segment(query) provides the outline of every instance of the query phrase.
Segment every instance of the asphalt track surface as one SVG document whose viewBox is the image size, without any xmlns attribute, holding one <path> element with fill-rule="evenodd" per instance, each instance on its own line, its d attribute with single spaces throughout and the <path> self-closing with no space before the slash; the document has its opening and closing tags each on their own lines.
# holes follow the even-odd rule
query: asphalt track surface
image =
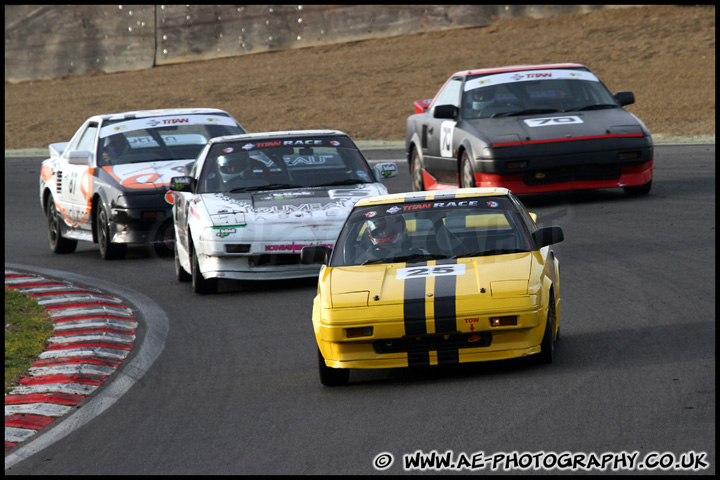
<svg viewBox="0 0 720 480">
<path fill-rule="evenodd" d="M 5 157 L 5 264 L 102 288 L 137 309 L 136 347 L 116 374 L 73 412 L 6 455 L 6 474 L 152 474 L 371 474 L 378 471 L 373 463 L 395 459 L 382 473 L 404 473 L 404 454 L 452 452 L 454 459 L 483 452 L 486 458 L 504 451 L 524 460 L 523 453 L 638 454 L 638 462 L 654 453 L 680 456 L 692 451 L 709 466 L 694 473 L 715 474 L 715 145 L 656 145 L 654 185 L 649 196 L 628 198 L 618 189 L 520 197 L 542 224 L 562 226 L 566 240 L 555 247 L 561 265 L 562 325 L 555 364 L 540 367 L 517 361 L 412 370 L 352 371 L 350 386 L 330 389 L 319 384 L 310 315 L 316 280 L 222 283 L 218 295 L 197 296 L 174 278 L 172 258 L 159 258 L 147 247 L 130 247 L 125 261 L 101 261 L 97 246 L 81 242 L 73 255 L 54 255 L 47 245 L 45 222 L 38 198 L 39 157 Z M 398 160 L 400 176 L 386 183 L 393 193 L 408 190 L 411 184 L 400 150 L 367 150 L 369 160 Z M 614 473 L 610 464 L 605 471 L 591 468 L 590 473 Z M 504 473 L 486 467 L 473 473 Z"/>
</svg>

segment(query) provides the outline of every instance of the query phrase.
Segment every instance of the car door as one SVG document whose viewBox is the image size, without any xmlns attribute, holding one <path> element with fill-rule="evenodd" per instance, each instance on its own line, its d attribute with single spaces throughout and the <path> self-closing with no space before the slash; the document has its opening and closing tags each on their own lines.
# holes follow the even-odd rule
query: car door
<svg viewBox="0 0 720 480">
<path fill-rule="evenodd" d="M 422 125 L 423 162 L 427 171 L 439 181 L 445 183 L 457 183 L 457 161 L 453 154 L 453 137 L 456 124 L 456 119 L 438 118 L 434 116 L 435 108 L 441 105 L 452 105 L 459 108 L 463 81 L 462 76 L 449 79 L 434 100 Z"/>
<path fill-rule="evenodd" d="M 89 122 L 73 139 L 61 158 L 57 175 L 56 203 L 65 221 L 71 228 L 90 231 L 91 227 L 91 210 L 93 171 L 99 126 L 94 122 Z M 83 155 L 79 152 L 88 152 L 88 155 Z"/>
<path fill-rule="evenodd" d="M 180 255 L 184 258 L 189 254 L 188 223 L 189 208 L 190 203 L 200 198 L 200 193 L 183 192 L 177 191 L 173 193 L 173 220 L 175 231 L 176 246 L 180 252 L 184 252 Z M 200 188 L 198 183 L 199 177 L 199 162 L 195 162 L 189 172 L 189 176 L 195 179 L 196 183 L 194 187 L 195 192 Z M 199 155 L 203 156 L 204 152 Z"/>
</svg>

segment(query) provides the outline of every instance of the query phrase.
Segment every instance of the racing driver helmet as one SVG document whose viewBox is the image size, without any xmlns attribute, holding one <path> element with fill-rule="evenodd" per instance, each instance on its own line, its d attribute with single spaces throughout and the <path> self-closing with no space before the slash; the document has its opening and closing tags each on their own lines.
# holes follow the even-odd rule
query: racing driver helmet
<svg viewBox="0 0 720 480">
<path fill-rule="evenodd" d="M 485 87 L 476 89 L 471 92 L 472 100 L 472 109 L 477 112 L 481 111 L 495 100 L 494 88 L 490 87 L 491 88 Z"/>
<path fill-rule="evenodd" d="M 368 235 L 373 245 L 386 244 L 391 245 L 396 243 L 405 232 L 405 221 L 401 215 L 395 216 L 385 216 L 374 218 L 368 221 Z"/>
<path fill-rule="evenodd" d="M 235 180 L 245 178 L 250 172 L 250 159 L 247 152 L 241 151 L 218 156 L 216 162 L 217 160 L 218 171 L 224 183 L 230 183 Z"/>
</svg>

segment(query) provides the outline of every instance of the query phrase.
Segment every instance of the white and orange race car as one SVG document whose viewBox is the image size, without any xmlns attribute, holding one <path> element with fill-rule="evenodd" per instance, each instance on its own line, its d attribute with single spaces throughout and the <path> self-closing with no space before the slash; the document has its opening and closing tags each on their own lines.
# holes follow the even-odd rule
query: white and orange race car
<svg viewBox="0 0 720 480">
<path fill-rule="evenodd" d="M 245 133 L 244 129 L 227 113 L 219 109 L 197 108 L 193 109 L 168 109 L 97 115 L 86 120 L 69 142 L 53 143 L 49 147 L 51 157 L 42 162 L 39 188 L 41 207 L 46 214 L 50 247 L 56 253 L 70 253 L 75 251 L 78 240 L 98 243 L 102 259 L 116 259 L 124 257 L 127 245 L 151 243 L 169 249 L 174 239 L 171 224 L 171 213 L 173 197 L 168 188 L 170 178 L 185 173 L 209 139 L 219 136 Z"/>
</svg>

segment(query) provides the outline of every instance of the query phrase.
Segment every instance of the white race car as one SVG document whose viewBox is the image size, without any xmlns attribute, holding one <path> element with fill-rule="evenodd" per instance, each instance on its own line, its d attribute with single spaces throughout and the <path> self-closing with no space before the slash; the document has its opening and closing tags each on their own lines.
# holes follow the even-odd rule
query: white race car
<svg viewBox="0 0 720 480">
<path fill-rule="evenodd" d="M 387 189 L 378 181 L 398 175 L 395 163 L 380 163 L 371 168 L 355 144 L 345 133 L 334 130 L 302 130 L 294 131 L 257 133 L 221 137 L 210 140 L 198 157 L 188 176 L 171 178 L 170 189 L 174 191 L 173 218 L 175 229 L 175 268 L 178 281 L 191 281 L 195 293 L 211 293 L 216 292 L 219 278 L 243 280 L 254 279 L 264 280 L 312 277 L 318 275 L 319 265 L 300 264 L 300 251 L 304 246 L 323 245 L 333 247 L 340 229 L 355 202 L 364 197 L 387 193 Z"/>
</svg>

